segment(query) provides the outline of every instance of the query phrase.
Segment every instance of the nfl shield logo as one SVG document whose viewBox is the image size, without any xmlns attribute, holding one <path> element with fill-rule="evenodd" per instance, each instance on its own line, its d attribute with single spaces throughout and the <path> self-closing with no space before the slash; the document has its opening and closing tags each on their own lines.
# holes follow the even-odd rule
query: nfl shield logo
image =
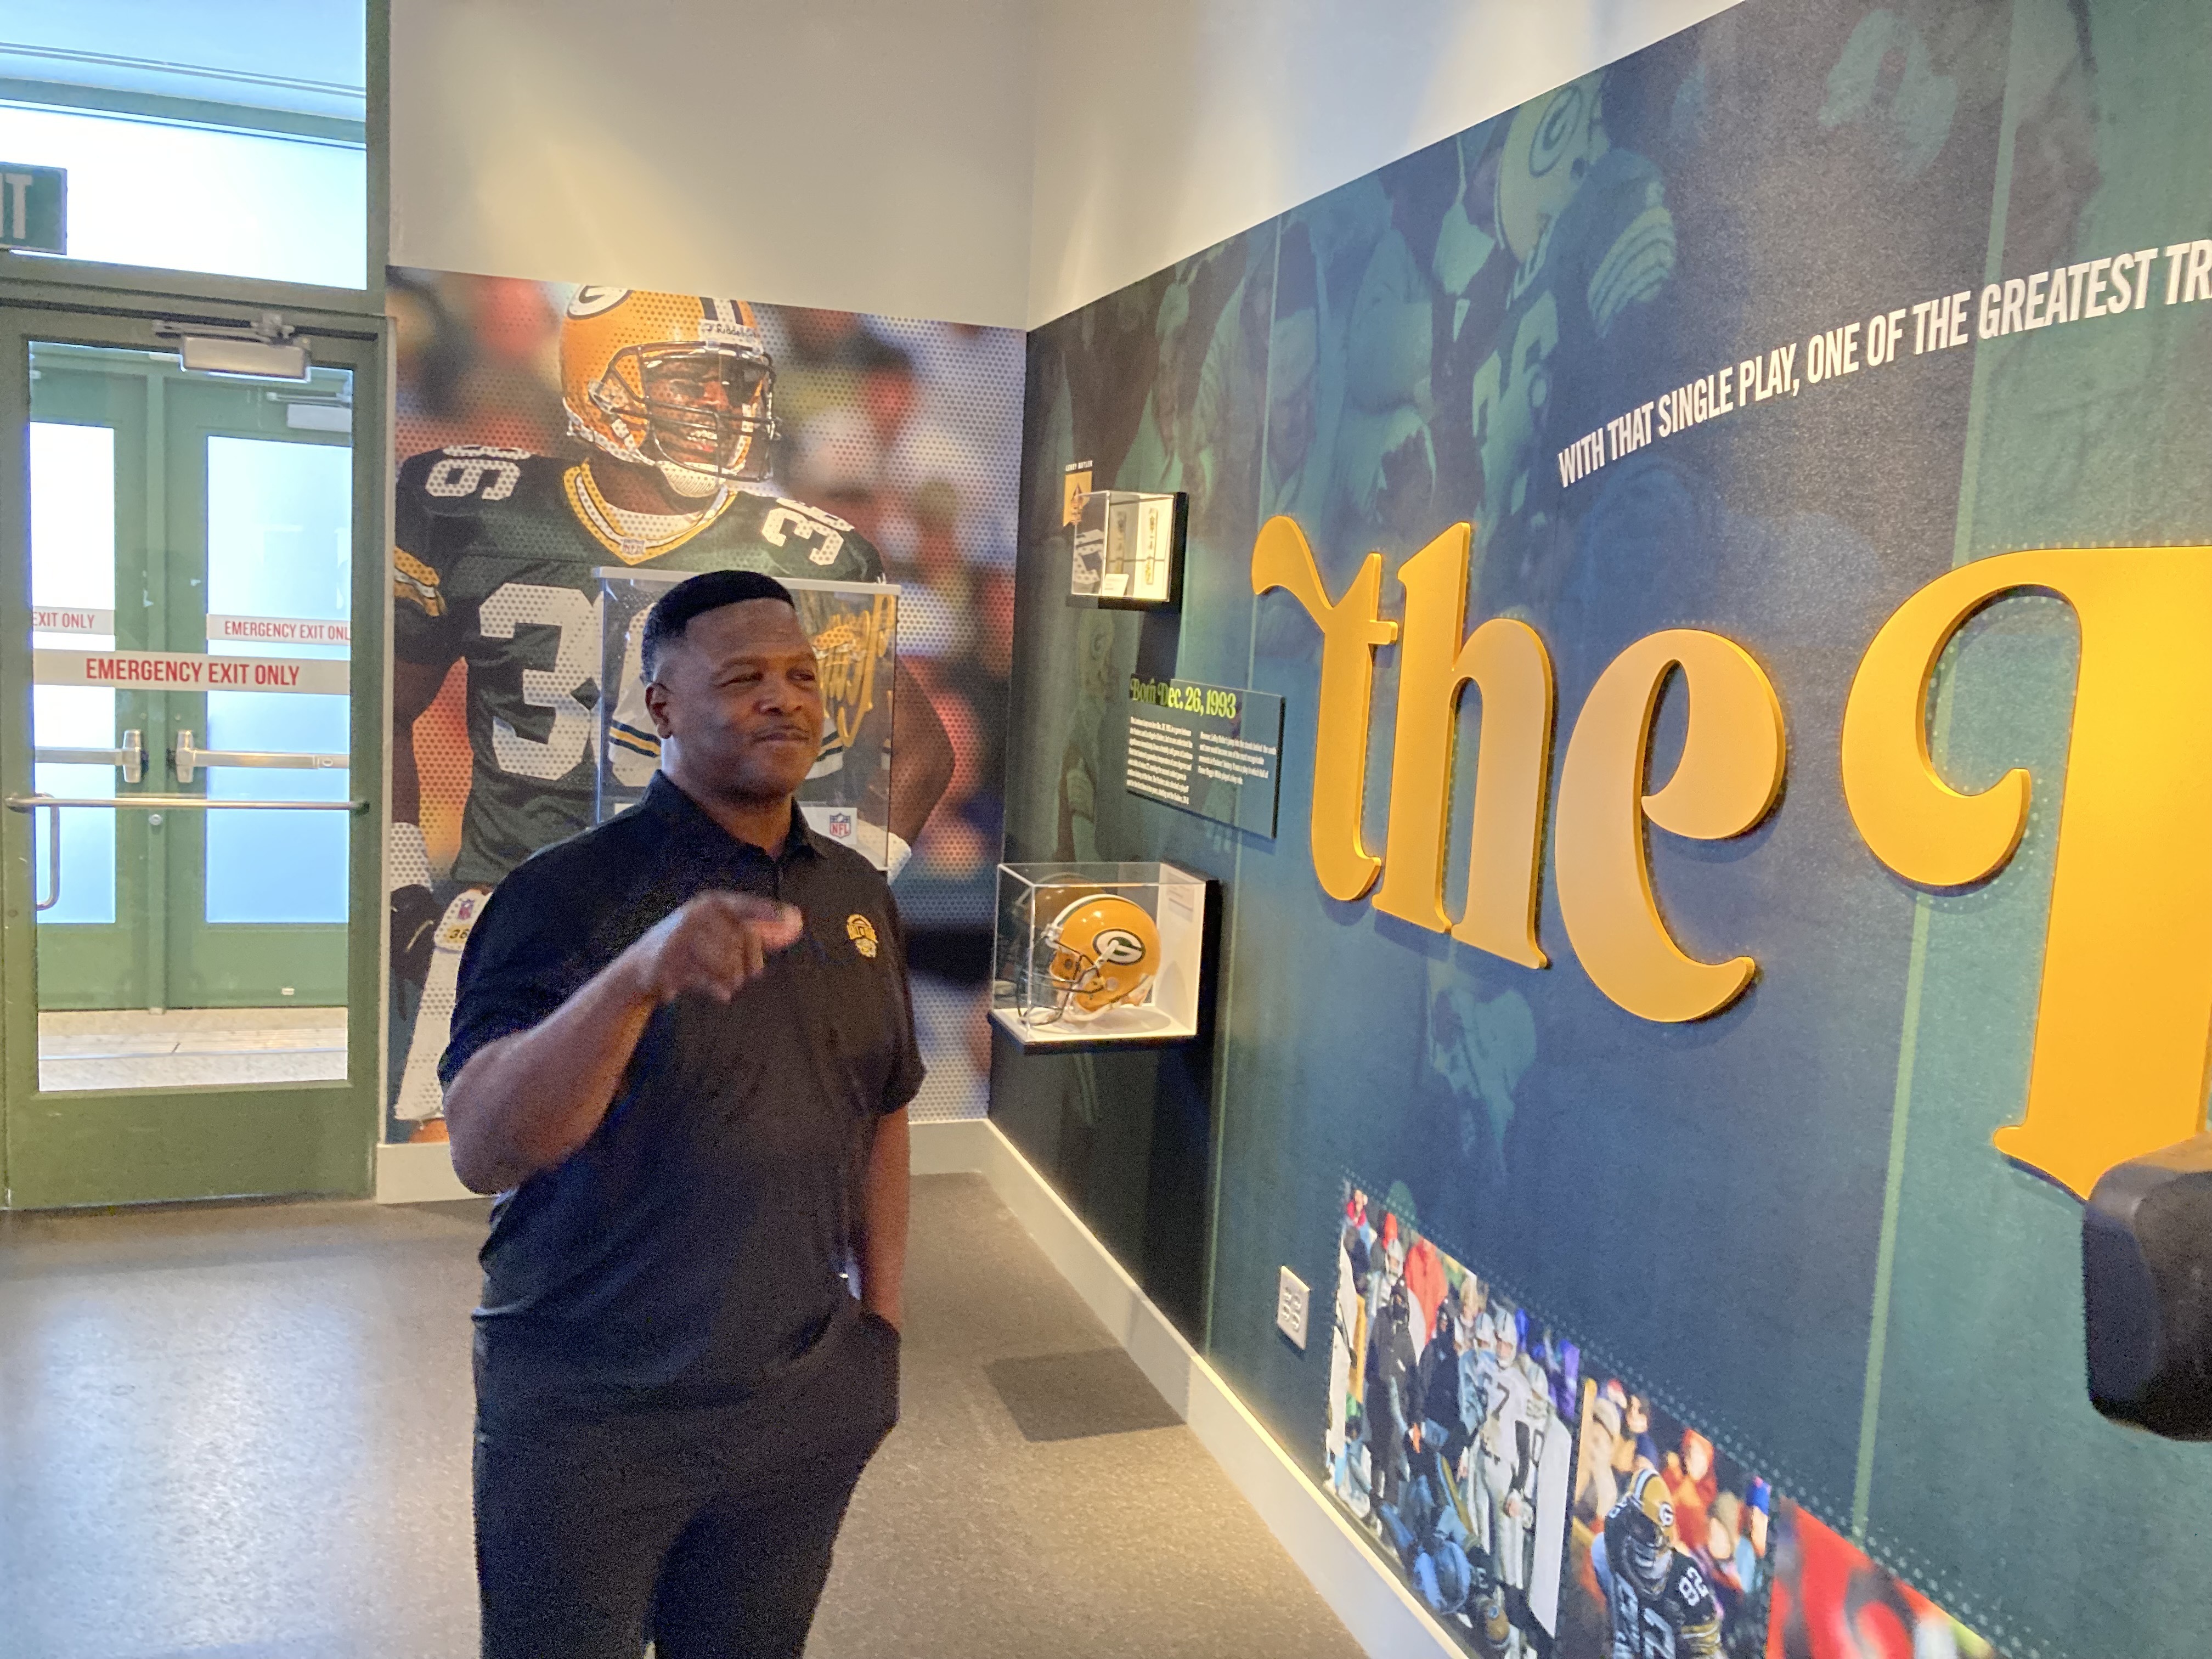
<svg viewBox="0 0 2212 1659">
<path fill-rule="evenodd" d="M 854 829 L 853 814 L 849 811 L 837 811 L 828 815 L 828 832 L 833 838 L 849 841 L 854 836 Z"/>
</svg>

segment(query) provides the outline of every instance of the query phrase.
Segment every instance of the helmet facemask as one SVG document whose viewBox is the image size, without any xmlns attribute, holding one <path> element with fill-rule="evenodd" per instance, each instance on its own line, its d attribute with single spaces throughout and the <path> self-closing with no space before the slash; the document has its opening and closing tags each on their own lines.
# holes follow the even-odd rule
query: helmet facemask
<svg viewBox="0 0 2212 1659">
<path fill-rule="evenodd" d="M 1615 1571 L 1625 1571 L 1646 1595 L 1657 1595 L 1662 1589 L 1676 1545 L 1674 1506 L 1657 1473 L 1647 1468 L 1639 1470 L 1622 1504 L 1632 1508 L 1631 1525 L 1626 1533 L 1626 1560 L 1617 1565 Z"/>
<path fill-rule="evenodd" d="M 1048 1006 L 1032 1011 L 1030 1024 L 1045 1024 L 1060 1021 L 1073 1013 L 1080 1018 L 1079 998 L 1097 994 L 1106 988 L 1097 960 L 1063 941 L 1058 922 L 1047 928 L 1041 943 L 1049 959 L 1045 977 L 1052 990 L 1053 1000 Z"/>
<path fill-rule="evenodd" d="M 770 473 L 773 444 L 780 431 L 772 409 L 774 368 L 766 353 L 741 347 L 675 342 L 626 347 L 616 352 L 589 397 L 627 446 L 623 459 L 655 465 L 675 492 L 690 497 L 712 495 L 727 483 L 763 480 Z"/>
</svg>

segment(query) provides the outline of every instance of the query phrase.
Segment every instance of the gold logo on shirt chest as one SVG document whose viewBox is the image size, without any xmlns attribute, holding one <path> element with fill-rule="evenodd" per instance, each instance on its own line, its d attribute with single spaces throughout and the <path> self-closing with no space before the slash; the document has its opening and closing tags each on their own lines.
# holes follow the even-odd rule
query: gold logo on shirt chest
<svg viewBox="0 0 2212 1659">
<path fill-rule="evenodd" d="M 848 916 L 846 929 L 848 938 L 863 957 L 872 959 L 878 955 L 878 939 L 874 925 L 864 915 L 855 912 Z"/>
</svg>

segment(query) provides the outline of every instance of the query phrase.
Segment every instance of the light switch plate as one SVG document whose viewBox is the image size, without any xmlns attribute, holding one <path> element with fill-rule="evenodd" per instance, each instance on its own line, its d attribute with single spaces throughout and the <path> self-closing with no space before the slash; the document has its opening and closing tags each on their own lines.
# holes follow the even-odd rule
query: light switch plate
<svg viewBox="0 0 2212 1659">
<path fill-rule="evenodd" d="M 1275 1322 L 1279 1331 L 1302 1351 L 1307 1347 L 1310 1300 L 1310 1288 L 1287 1267 L 1279 1269 L 1279 1293 Z"/>
</svg>

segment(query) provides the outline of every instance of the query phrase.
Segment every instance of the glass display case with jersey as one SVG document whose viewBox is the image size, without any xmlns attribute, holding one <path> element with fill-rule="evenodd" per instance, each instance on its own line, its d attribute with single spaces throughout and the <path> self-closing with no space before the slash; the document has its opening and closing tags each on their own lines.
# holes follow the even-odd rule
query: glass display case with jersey
<svg viewBox="0 0 2212 1659">
<path fill-rule="evenodd" d="M 1155 862 L 1003 864 L 999 866 L 992 1016 L 1024 1048 L 1170 1042 L 1193 1038 L 1199 1030 L 1209 896 L 1208 881 L 1170 864 Z"/>
<path fill-rule="evenodd" d="M 811 829 L 862 854 L 878 869 L 889 871 L 892 843 L 889 828 L 899 588 L 889 584 L 783 579 L 815 647 L 825 706 L 821 750 L 797 799 Z M 654 600 L 694 572 L 602 568 L 601 686 L 596 818 L 601 822 L 640 800 L 659 764 L 660 746 L 645 704 L 642 644 L 646 617 Z"/>
</svg>

